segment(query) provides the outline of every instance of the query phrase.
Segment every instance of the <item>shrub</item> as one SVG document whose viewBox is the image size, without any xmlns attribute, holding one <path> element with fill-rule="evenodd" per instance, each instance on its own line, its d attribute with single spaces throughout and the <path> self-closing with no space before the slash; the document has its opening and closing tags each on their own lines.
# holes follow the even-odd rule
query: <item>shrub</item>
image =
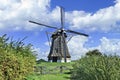
<svg viewBox="0 0 120 80">
<path fill-rule="evenodd" d="M 85 57 L 76 62 L 74 66 L 73 67 L 72 75 L 71 76 L 71 80 L 120 80 L 120 75 L 119 77 L 120 73 L 120 58 L 117 56 L 107 56 L 103 55 L 105 56 L 93 56 Z"/>
<path fill-rule="evenodd" d="M 38 64 L 40 64 L 42 62 L 47 62 L 47 61 L 43 59 L 40 59 L 35 62 Z"/>
<path fill-rule="evenodd" d="M 102 54 L 98 49 L 94 49 L 96 50 L 89 51 L 85 54 L 88 56 L 94 56 L 92 55 L 97 56 L 102 56 Z"/>
<path fill-rule="evenodd" d="M 14 40 L 9 41 L 9 38 L 6 37 L 6 35 L 2 35 L 4 36 L 0 37 L 0 80 L 22 80 L 29 74 L 33 72 L 33 67 L 35 64 L 35 59 L 36 59 L 34 54 L 33 53 L 32 49 L 31 51 L 31 46 L 30 44 L 26 45 L 24 44 L 22 40 L 18 41 L 12 41 Z"/>
</svg>

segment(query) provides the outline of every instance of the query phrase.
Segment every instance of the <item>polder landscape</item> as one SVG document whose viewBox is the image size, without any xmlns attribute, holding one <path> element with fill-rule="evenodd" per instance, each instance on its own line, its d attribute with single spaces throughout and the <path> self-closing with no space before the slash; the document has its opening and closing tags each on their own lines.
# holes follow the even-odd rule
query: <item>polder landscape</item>
<svg viewBox="0 0 120 80">
<path fill-rule="evenodd" d="M 99 50 L 88 51 L 86 54 L 87 55 L 83 57 L 78 60 L 73 61 L 66 63 L 60 63 L 54 62 L 52 63 L 44 61 L 46 60 L 41 59 L 36 61 L 36 56 L 32 50 L 31 48 L 31 44 L 25 45 L 23 40 L 15 41 L 10 39 L 7 35 L 4 35 L 0 37 L 0 59 L 0 80 L 119 80 L 120 78 L 120 57 L 116 55 L 106 55 L 100 52 L 99 51 Z"/>
<path fill-rule="evenodd" d="M 94 1 L 86 0 L 75 1 L 69 0 L 63 0 L 65 1 L 59 0 L 3 0 L 5 1 L 0 0 L 0 80 L 120 80 L 120 0 L 105 0 L 101 1 L 93 0 Z"/>
</svg>

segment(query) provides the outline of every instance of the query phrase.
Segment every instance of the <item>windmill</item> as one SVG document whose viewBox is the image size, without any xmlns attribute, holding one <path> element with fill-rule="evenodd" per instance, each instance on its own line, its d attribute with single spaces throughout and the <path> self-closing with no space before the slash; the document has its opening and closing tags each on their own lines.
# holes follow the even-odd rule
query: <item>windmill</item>
<svg viewBox="0 0 120 80">
<path fill-rule="evenodd" d="M 65 15 L 64 10 L 61 6 L 60 8 L 60 10 L 61 18 L 60 16 L 61 22 L 61 27 L 60 28 L 52 26 L 47 25 L 33 21 L 29 21 L 29 22 L 40 25 L 50 28 L 56 29 L 55 32 L 53 32 L 51 36 L 52 40 L 50 50 L 48 57 L 48 61 L 51 62 L 70 62 L 71 61 L 71 57 L 69 53 L 66 41 L 67 35 L 67 33 L 71 33 L 79 35 L 82 35 L 88 37 L 88 35 L 86 34 L 74 31 L 73 30 L 65 29 L 64 25 L 65 21 L 64 18 L 65 20 Z"/>
</svg>

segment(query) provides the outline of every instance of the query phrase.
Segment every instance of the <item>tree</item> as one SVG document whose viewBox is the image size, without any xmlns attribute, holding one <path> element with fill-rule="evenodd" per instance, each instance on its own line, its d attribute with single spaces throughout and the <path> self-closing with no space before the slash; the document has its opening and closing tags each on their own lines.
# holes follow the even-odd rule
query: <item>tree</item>
<svg viewBox="0 0 120 80">
<path fill-rule="evenodd" d="M 93 56 L 93 55 L 97 56 L 101 56 L 102 54 L 98 49 L 94 49 L 96 50 L 89 51 L 85 54 L 88 56 Z"/>
<path fill-rule="evenodd" d="M 47 62 L 47 61 L 43 59 L 40 59 L 35 62 L 38 64 L 40 64 L 42 62 Z"/>
<path fill-rule="evenodd" d="M 10 38 L 6 37 L 7 36 L 6 34 L 1 37 L 0 38 L 0 80 L 23 80 L 26 76 L 34 71 L 34 67 L 36 59 L 35 55 L 34 54 L 34 53 L 31 48 L 31 44 L 25 45 L 23 41 L 24 40 L 13 41 L 12 38 L 10 42 Z"/>
</svg>

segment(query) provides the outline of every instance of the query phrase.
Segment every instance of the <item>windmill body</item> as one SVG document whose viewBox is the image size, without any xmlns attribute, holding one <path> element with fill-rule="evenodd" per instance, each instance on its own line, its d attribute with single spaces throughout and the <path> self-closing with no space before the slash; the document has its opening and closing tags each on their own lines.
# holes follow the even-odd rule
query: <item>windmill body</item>
<svg viewBox="0 0 120 80">
<path fill-rule="evenodd" d="M 67 33 L 71 33 L 79 35 L 82 35 L 88 37 L 88 35 L 83 33 L 77 32 L 72 30 L 66 29 L 64 29 L 64 15 L 65 15 L 64 11 L 62 7 L 60 7 L 61 17 L 61 28 L 59 28 L 51 26 L 36 22 L 32 21 L 29 21 L 29 22 L 40 25 L 50 28 L 55 29 L 57 30 L 52 34 L 51 39 L 52 37 L 52 41 L 51 44 L 52 42 L 50 49 L 50 51 L 48 55 L 48 61 L 51 62 L 71 62 L 71 56 L 70 56 L 66 41 L 67 35 Z"/>
<path fill-rule="evenodd" d="M 71 57 L 69 53 L 66 41 L 67 36 L 66 33 L 62 33 L 62 30 L 60 30 L 58 31 L 53 33 L 51 37 L 52 37 L 52 43 L 48 57 L 48 61 L 51 62 L 71 62 Z M 66 61 L 65 59 L 66 57 Z M 64 54 L 65 53 L 67 54 Z"/>
</svg>

